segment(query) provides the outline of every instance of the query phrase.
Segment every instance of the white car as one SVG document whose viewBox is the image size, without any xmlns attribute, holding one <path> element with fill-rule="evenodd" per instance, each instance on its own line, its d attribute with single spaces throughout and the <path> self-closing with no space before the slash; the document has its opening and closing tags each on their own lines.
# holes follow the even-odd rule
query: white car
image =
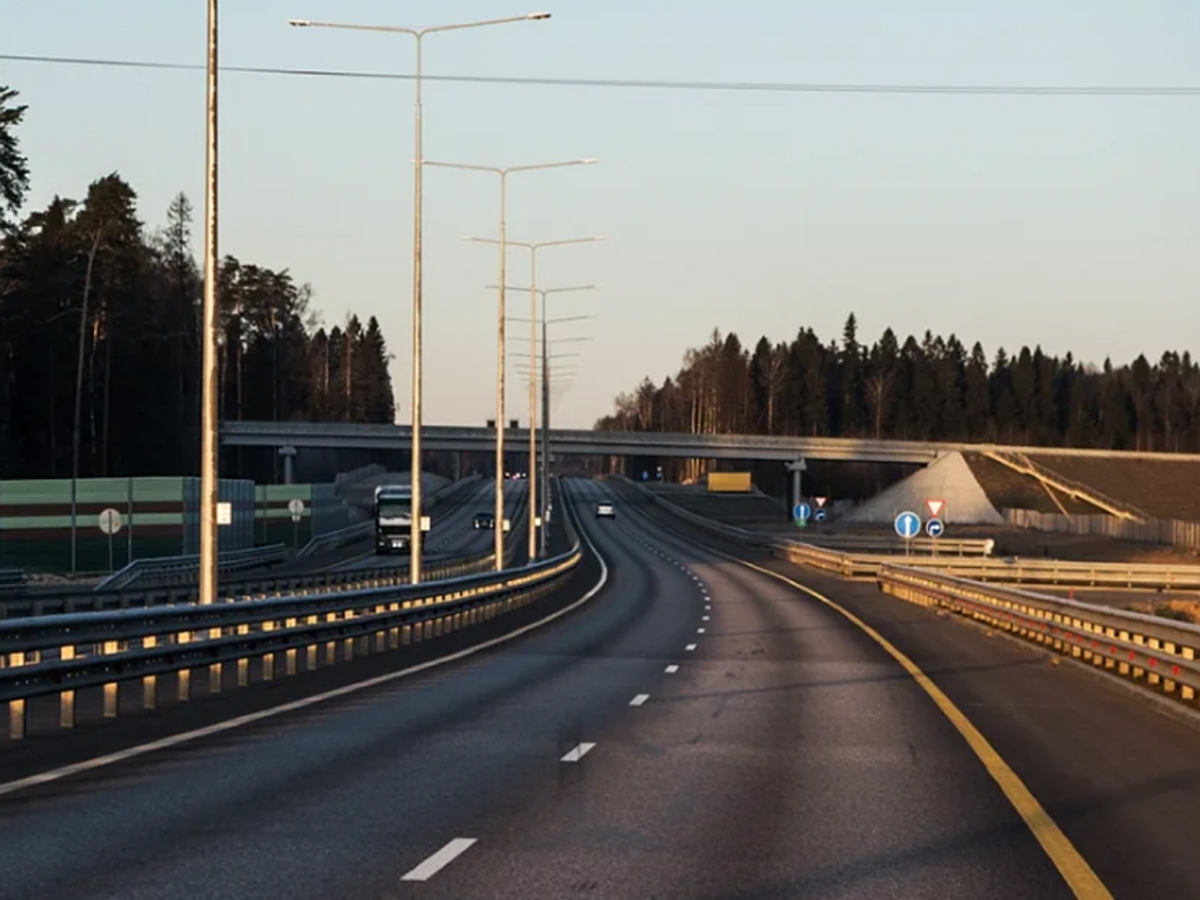
<svg viewBox="0 0 1200 900">
<path fill-rule="evenodd" d="M 604 502 L 597 505 L 596 510 L 596 517 L 600 518 L 604 517 L 609 518 L 615 518 L 616 514 L 615 507 L 612 503 Z"/>
</svg>

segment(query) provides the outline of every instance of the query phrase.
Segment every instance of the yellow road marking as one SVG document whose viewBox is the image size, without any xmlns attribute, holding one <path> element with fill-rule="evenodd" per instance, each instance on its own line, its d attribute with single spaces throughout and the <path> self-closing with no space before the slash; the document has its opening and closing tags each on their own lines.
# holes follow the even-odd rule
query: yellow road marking
<svg viewBox="0 0 1200 900">
<path fill-rule="evenodd" d="M 721 555 L 746 567 L 781 581 L 821 602 L 847 619 L 884 649 L 916 682 L 963 737 L 1025 823 L 1066 882 L 1078 900 L 1114 900 L 1113 896 L 1091 867 L 1018 776 L 982 734 L 943 691 L 910 659 L 877 631 L 856 615 L 817 591 L 774 571 L 720 552 Z"/>
</svg>

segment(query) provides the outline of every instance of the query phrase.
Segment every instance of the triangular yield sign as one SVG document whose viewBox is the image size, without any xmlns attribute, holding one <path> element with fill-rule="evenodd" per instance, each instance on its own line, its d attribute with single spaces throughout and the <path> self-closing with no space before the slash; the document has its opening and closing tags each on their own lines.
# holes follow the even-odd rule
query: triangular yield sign
<svg viewBox="0 0 1200 900">
<path fill-rule="evenodd" d="M 826 504 L 828 498 L 824 497 L 815 497 L 814 499 L 816 504 L 818 508 L 823 508 Z"/>
<path fill-rule="evenodd" d="M 928 507 L 933 518 L 938 518 L 942 512 L 945 506 L 945 501 L 940 499 L 935 500 L 931 499 L 926 501 L 927 507 Z"/>
</svg>

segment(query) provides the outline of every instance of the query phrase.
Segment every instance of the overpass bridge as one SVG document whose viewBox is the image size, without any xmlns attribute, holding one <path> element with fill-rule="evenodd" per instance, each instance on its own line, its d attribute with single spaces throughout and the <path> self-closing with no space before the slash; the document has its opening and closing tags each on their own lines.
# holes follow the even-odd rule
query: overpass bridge
<svg viewBox="0 0 1200 900">
<path fill-rule="evenodd" d="M 681 458 L 756 460 L 790 462 L 799 459 L 831 461 L 879 462 L 924 465 L 951 451 L 1087 457 L 1156 459 L 1200 461 L 1200 455 L 1190 455 L 950 442 L 931 442 L 795 436 L 728 435 L 646 432 L 615 432 L 551 429 L 548 440 L 551 452 L 560 455 L 595 456 L 647 456 Z M 330 423 L 229 421 L 221 425 L 221 441 L 224 446 L 291 448 L 406 450 L 411 446 L 411 427 L 406 425 Z M 427 450 L 485 452 L 495 448 L 495 429 L 483 427 L 426 425 L 423 429 L 423 445 Z M 528 445 L 528 429 L 506 429 L 506 437 L 514 453 Z"/>
</svg>

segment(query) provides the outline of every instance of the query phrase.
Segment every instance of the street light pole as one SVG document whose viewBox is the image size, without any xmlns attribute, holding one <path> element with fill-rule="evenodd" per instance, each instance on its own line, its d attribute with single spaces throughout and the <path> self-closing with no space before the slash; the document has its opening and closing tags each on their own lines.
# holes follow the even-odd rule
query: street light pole
<svg viewBox="0 0 1200 900">
<path fill-rule="evenodd" d="M 565 317 L 554 320 L 547 319 L 547 295 L 552 294 L 598 289 L 599 285 L 592 284 L 557 288 L 539 289 L 531 285 L 531 290 L 541 295 L 542 303 L 542 411 L 540 477 L 543 514 L 543 524 L 540 540 L 540 556 L 545 557 L 547 550 L 549 524 L 547 515 L 551 507 L 549 486 L 550 478 L 550 463 L 548 438 L 550 426 L 550 379 L 548 361 L 548 325 L 595 318 L 587 315 Z M 536 366 L 530 365 L 531 382 L 535 377 Z M 536 315 L 532 315 L 529 320 L 536 329 Z M 531 359 L 533 356 L 533 341 L 531 341 Z M 495 287 L 489 284 L 488 289 Z"/>
<path fill-rule="evenodd" d="M 199 602 L 204 605 L 215 603 L 218 574 L 218 399 L 216 345 L 217 314 L 218 200 L 218 0 L 208 0 L 207 29 L 206 173 L 205 184 L 204 275 L 202 306 L 202 416 L 199 556 Z"/>
<path fill-rule="evenodd" d="M 414 584 L 420 583 L 423 539 L 422 522 L 422 424 L 423 372 L 422 311 L 423 291 L 422 254 L 423 220 L 423 112 L 422 97 L 423 39 L 426 34 L 529 21 L 547 20 L 551 13 L 532 13 L 527 15 L 419 28 L 346 24 L 290 19 L 289 24 L 296 27 L 319 27 L 403 34 L 413 37 L 416 45 L 415 99 L 414 214 L 413 256 L 412 347 L 411 467 L 410 471 L 411 507 L 410 554 L 410 581 Z"/>
<path fill-rule="evenodd" d="M 538 518 L 541 518 L 543 534 L 546 526 L 545 512 L 549 502 L 545 481 L 538 485 L 537 437 L 539 416 L 537 410 L 537 380 L 531 376 L 529 386 L 529 471 L 528 475 L 530 516 L 528 529 L 529 557 L 531 561 L 539 556 L 538 531 Z M 590 236 L 578 238 L 537 242 L 508 241 L 504 239 L 505 247 L 512 246 L 525 248 L 530 251 L 529 321 L 530 329 L 529 365 L 531 370 L 536 370 L 537 316 L 537 252 L 544 248 L 605 241 L 604 237 Z M 492 244 L 500 242 L 490 238 L 466 237 L 466 241 Z M 541 544 L 541 556 L 545 551 L 545 540 Z M 538 501 L 539 493 L 542 499 L 540 508 Z M 501 282 L 505 284 L 502 271 Z"/>
<path fill-rule="evenodd" d="M 508 172 L 501 170 L 500 175 L 500 201 L 501 205 L 499 239 L 500 264 L 499 269 L 498 337 L 497 378 L 496 463 L 494 510 L 494 568 L 498 572 L 504 569 L 505 516 L 504 497 L 504 439 L 506 424 L 505 415 L 505 330 L 506 300 L 505 296 L 506 274 L 506 197 Z"/>
<path fill-rule="evenodd" d="M 506 217 L 508 176 L 513 173 L 594 164 L 599 160 L 592 158 L 574 160 L 509 167 L 498 167 L 437 161 L 425 161 L 423 165 L 472 171 L 487 172 L 498 175 L 500 180 L 500 232 L 498 241 L 500 258 L 498 294 L 497 375 L 496 475 L 494 514 L 494 568 L 500 572 L 504 567 L 504 483 L 505 372 L 506 271 L 507 245 Z M 536 515 L 533 493 L 537 490 L 531 481 L 530 514 L 531 521 Z"/>
</svg>

